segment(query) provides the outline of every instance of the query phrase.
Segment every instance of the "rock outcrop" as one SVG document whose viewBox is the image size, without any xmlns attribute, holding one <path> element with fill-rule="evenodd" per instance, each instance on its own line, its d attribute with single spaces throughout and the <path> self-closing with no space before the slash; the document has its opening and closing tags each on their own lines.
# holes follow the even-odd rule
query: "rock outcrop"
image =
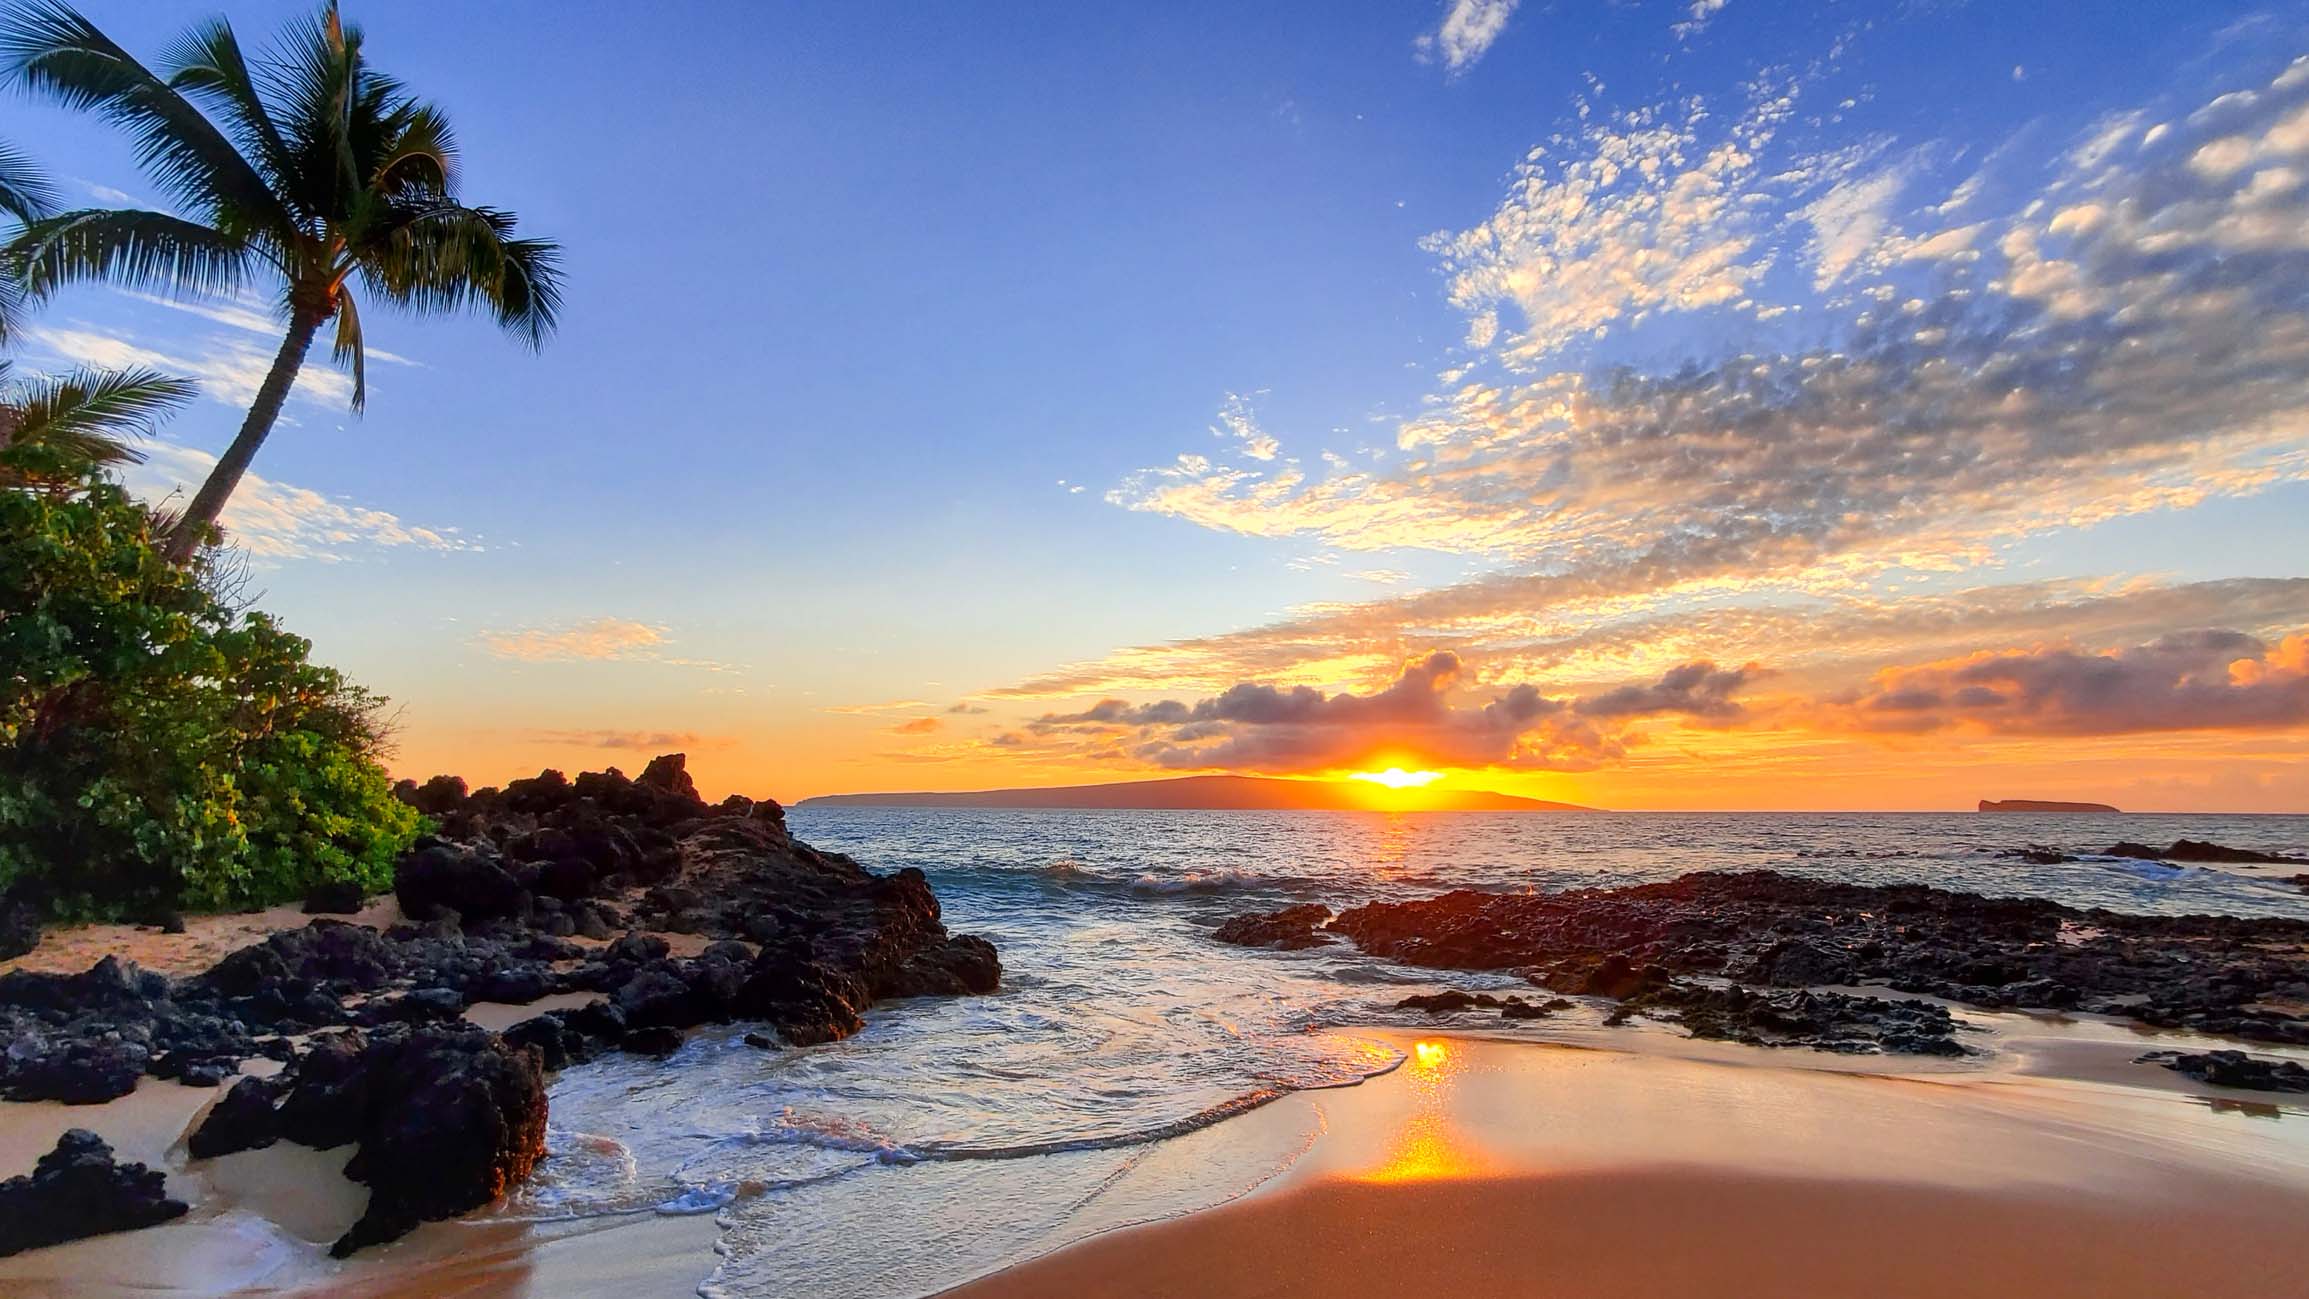
<svg viewBox="0 0 2309 1299">
<path fill-rule="evenodd" d="M 2255 1057 L 2237 1050 L 2218 1050 L 2201 1053 L 2189 1053 L 2168 1050 L 2151 1052 L 2137 1058 L 2136 1063 L 2156 1063 L 2202 1082 L 2220 1086 L 2251 1090 L 2287 1092 L 2309 1092 L 2309 1068 L 2295 1061 Z"/>
<path fill-rule="evenodd" d="M 1621 1000 L 1625 1010 L 1674 1020 L 1697 1033 L 1840 1050 L 1961 1051 L 1943 1012 L 1923 1003 L 1818 991 L 1799 999 L 1728 989 L 1815 989 L 1865 983 L 1981 1007 L 2079 1009 L 2236 1038 L 2301 1045 L 2309 1038 L 2309 921 L 2204 916 L 2160 917 L 2074 909 L 2043 900 L 1990 898 L 1918 886 L 1865 886 L 1757 871 L 1691 874 L 1673 881 L 1622 888 L 1515 894 L 1458 891 L 1416 901 L 1370 904 L 1342 912 L 1324 927 L 1372 954 L 1422 968 L 1512 971 L 1551 991 Z"/>
<path fill-rule="evenodd" d="M 419 842 L 400 864 L 395 892 L 411 922 L 384 931 L 322 918 L 234 952 L 200 974 L 175 981 L 108 957 L 80 975 L 15 972 L 0 977 L 0 1097 L 90 1104 L 126 1094 L 146 1075 L 216 1086 L 257 1055 L 289 1062 L 279 1079 L 239 1079 L 188 1142 L 198 1159 L 285 1141 L 323 1148 L 358 1142 L 350 1172 L 371 1187 L 370 1213 L 338 1245 L 340 1252 L 391 1239 L 420 1221 L 470 1210 L 526 1176 L 542 1148 L 545 1073 L 616 1049 L 663 1056 L 701 1023 L 759 1022 L 788 1047 L 822 1043 L 855 1033 L 879 998 L 992 992 L 1000 980 L 999 954 L 983 937 L 948 934 L 926 879 L 915 869 L 877 876 L 849 858 L 792 841 L 777 803 L 736 798 L 706 805 L 677 754 L 665 756 L 632 780 L 612 770 L 568 779 L 555 771 L 479 792 L 448 776 L 397 791 L 439 823 L 443 834 Z M 500 1037 L 465 1024 L 462 1013 L 475 1000 L 523 1004 L 570 991 L 599 994 L 590 1004 L 529 1019 Z M 652 928 L 714 939 L 695 956 L 677 957 Z M 311 909 L 358 908 L 359 897 L 315 897 Z"/>
<path fill-rule="evenodd" d="M 32 1173 L 0 1181 L 0 1257 L 85 1237 L 145 1227 L 184 1216 L 188 1205 L 166 1196 L 164 1175 L 140 1163 L 118 1164 L 109 1145 L 92 1132 L 75 1128 L 64 1133 L 53 1150 L 41 1157 Z"/>
<path fill-rule="evenodd" d="M 1270 912 L 1232 917 L 1220 925 L 1214 934 L 1217 941 L 1243 946 L 1267 947 L 1285 950 L 1297 950 L 1333 942 L 1335 937 L 1323 928 L 1333 918 L 1330 908 L 1317 904 L 1298 904 Z"/>
<path fill-rule="evenodd" d="M 2309 865 L 2309 858 L 2227 846 L 2213 842 L 2181 838 L 2165 849 L 2130 841 L 2121 841 L 2106 849 L 2106 855 L 2156 861 L 2220 864 L 2286 864 Z"/>
</svg>

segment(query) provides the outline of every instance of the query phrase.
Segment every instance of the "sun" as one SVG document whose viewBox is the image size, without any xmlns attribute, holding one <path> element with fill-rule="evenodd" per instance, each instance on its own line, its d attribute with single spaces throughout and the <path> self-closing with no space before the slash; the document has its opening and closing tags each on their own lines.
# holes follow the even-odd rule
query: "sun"
<svg viewBox="0 0 2309 1299">
<path fill-rule="evenodd" d="M 1383 771 L 1352 773 L 1351 779 L 1373 783 L 1391 789 L 1420 788 L 1442 779 L 1442 773 L 1427 770 L 1407 771 L 1400 767 L 1391 767 Z"/>
</svg>

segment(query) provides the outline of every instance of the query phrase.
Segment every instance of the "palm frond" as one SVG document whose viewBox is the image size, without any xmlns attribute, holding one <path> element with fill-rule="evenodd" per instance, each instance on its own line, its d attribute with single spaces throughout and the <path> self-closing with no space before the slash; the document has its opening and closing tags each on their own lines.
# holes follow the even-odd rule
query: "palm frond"
<svg viewBox="0 0 2309 1299">
<path fill-rule="evenodd" d="M 338 312 L 332 351 L 333 359 L 350 370 L 353 382 L 350 407 L 356 413 L 365 409 L 365 346 L 357 304 L 350 290 L 340 288 L 338 298 Z"/>
<path fill-rule="evenodd" d="M 296 160 L 297 188 L 318 211 L 337 214 L 364 185 L 353 147 L 364 74 L 358 30 L 345 29 L 332 2 L 310 20 L 286 31 L 269 68 L 288 144 Z"/>
<path fill-rule="evenodd" d="M 220 112 L 229 124 L 238 150 L 253 162 L 274 195 L 293 206 L 296 195 L 290 186 L 296 162 L 263 98 L 229 21 L 219 16 L 190 29 L 164 57 L 168 86 L 193 96 Z M 315 214 L 301 211 L 298 216 L 309 218 Z"/>
<path fill-rule="evenodd" d="M 58 0 L 18 0 L 0 13 L 0 70 L 67 106 L 96 112 L 129 132 L 136 141 L 141 164 L 169 196 L 224 230 L 245 234 L 289 224 L 289 216 L 258 173 L 223 134 L 178 91 L 161 80 L 75 10 Z"/>
<path fill-rule="evenodd" d="M 373 191 L 389 198 L 411 193 L 454 194 L 457 180 L 457 149 L 453 132 L 441 111 L 432 105 L 410 100 L 394 122 L 394 133 L 374 168 L 368 184 Z"/>
<path fill-rule="evenodd" d="M 34 220 L 51 210 L 55 201 L 55 191 L 27 156 L 4 142 L 0 142 L 0 212 L 24 222 Z"/>
<path fill-rule="evenodd" d="M 9 410 L 8 444 L 12 449 L 36 445 L 67 463 L 90 467 L 142 462 L 144 455 L 131 443 L 150 435 L 161 419 L 198 395 L 198 386 L 191 381 L 140 368 L 125 370 L 78 370 L 64 376 L 43 378 L 18 385 L 3 403 Z"/>
<path fill-rule="evenodd" d="M 147 211 L 90 209 L 63 213 L 30 223 L 0 254 L 0 262 L 32 298 L 44 298 L 66 283 L 97 280 L 166 292 L 229 293 L 245 281 L 252 253 L 248 244 L 210 228 L 167 214 Z"/>
<path fill-rule="evenodd" d="M 557 323 L 561 302 L 560 246 L 550 240 L 514 238 L 515 216 L 497 209 L 440 201 L 404 213 L 377 246 L 363 250 L 362 273 L 372 290 L 398 304 L 422 310 L 448 311 L 484 304 L 502 327 L 534 348 L 542 345 Z"/>
</svg>

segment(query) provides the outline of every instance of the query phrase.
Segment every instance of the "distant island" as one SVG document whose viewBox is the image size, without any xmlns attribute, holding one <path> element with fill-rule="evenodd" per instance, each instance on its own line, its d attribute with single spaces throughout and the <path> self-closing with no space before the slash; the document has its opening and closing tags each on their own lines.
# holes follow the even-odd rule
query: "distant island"
<svg viewBox="0 0 2309 1299">
<path fill-rule="evenodd" d="M 1978 811 L 1985 813 L 1995 812 L 2050 813 L 2118 813 L 2122 810 L 2103 803 L 2021 799 L 2005 800 L 1983 800 L 1978 802 Z"/>
<path fill-rule="evenodd" d="M 1076 786 L 957 792 L 919 792 L 825 795 L 801 800 L 799 808 L 842 806 L 1222 810 L 1342 810 L 1594 812 L 1601 809 L 1477 790 L 1424 789 L 1391 793 L 1365 783 L 1349 781 L 1310 781 L 1218 775 Z"/>
</svg>

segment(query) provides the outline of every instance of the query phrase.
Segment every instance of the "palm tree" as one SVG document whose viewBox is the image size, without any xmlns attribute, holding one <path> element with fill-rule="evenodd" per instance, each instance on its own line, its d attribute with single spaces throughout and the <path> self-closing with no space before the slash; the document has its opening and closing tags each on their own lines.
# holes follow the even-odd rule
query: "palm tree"
<svg viewBox="0 0 2309 1299">
<path fill-rule="evenodd" d="M 26 157 L 0 140 L 0 214 L 13 218 L 20 224 L 29 223 L 45 215 L 53 204 L 53 191 Z M 0 266 L 0 344 L 6 343 L 14 330 L 22 295 L 13 278 Z"/>
<path fill-rule="evenodd" d="M 76 481 L 89 470 L 143 461 L 143 454 L 132 445 L 132 439 L 149 436 L 158 419 L 197 396 L 197 385 L 189 380 L 165 376 L 150 370 L 78 370 L 68 375 L 11 382 L 11 363 L 0 359 L 0 452 L 17 452 L 0 459 L 0 487 L 32 485 L 51 480 Z M 45 452 L 36 462 L 21 454 L 26 447 Z"/>
<path fill-rule="evenodd" d="M 22 486 L 53 472 L 73 479 L 86 470 L 142 461 L 130 439 L 149 435 L 157 419 L 196 395 L 195 384 L 142 369 L 119 371 L 80 370 L 66 376 L 12 382 L 12 362 L 0 357 L 0 452 L 37 446 L 45 453 L 37 461 L 19 454 L 0 462 L 0 486 Z M 53 205 L 53 189 L 24 155 L 0 141 L 0 213 L 27 224 L 44 217 Z M 8 342 L 18 297 L 12 278 L 0 273 L 0 343 Z"/>
<path fill-rule="evenodd" d="M 134 210 L 83 210 L 38 217 L 1 254 L 35 299 L 73 281 L 96 279 L 169 291 L 230 292 L 260 272 L 277 279 L 286 335 L 240 431 L 169 535 L 169 554 L 181 563 L 198 548 L 268 434 L 320 328 L 334 321 L 333 357 L 352 372 L 354 410 L 366 402 L 362 323 L 352 290 L 421 312 L 480 307 L 533 349 L 552 331 L 560 304 L 559 248 L 549 241 L 516 237 L 513 214 L 457 200 L 455 143 L 443 113 L 368 66 L 359 29 L 343 26 L 333 0 L 310 22 L 292 25 L 270 57 L 253 68 L 222 18 L 194 27 L 167 53 L 161 74 L 148 70 L 61 0 L 20 0 L 0 11 L 0 71 L 70 106 L 96 111 L 133 134 L 153 181 L 189 216 Z"/>
</svg>

